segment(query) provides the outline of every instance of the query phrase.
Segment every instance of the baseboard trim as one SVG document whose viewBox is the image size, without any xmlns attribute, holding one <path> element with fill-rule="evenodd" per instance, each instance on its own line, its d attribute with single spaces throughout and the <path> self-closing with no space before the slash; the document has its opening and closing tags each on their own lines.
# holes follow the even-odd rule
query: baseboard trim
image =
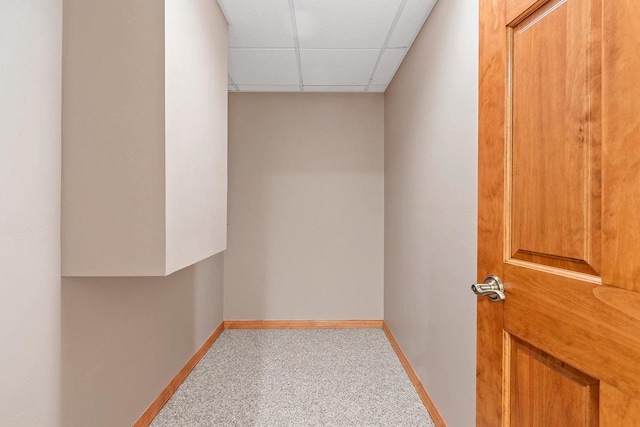
<svg viewBox="0 0 640 427">
<path fill-rule="evenodd" d="M 349 320 L 327 321 L 305 320 L 226 320 L 224 323 L 224 329 L 365 329 L 381 329 L 383 325 L 383 320 Z"/>
<path fill-rule="evenodd" d="M 383 323 L 382 328 L 396 353 L 399 359 L 427 410 L 433 421 L 437 427 L 447 427 L 447 425 L 419 378 L 388 326 L 385 321 Z"/>
<path fill-rule="evenodd" d="M 225 329 L 224 322 L 219 325 L 198 350 L 194 354 L 177 374 L 143 413 L 133 425 L 133 427 L 145 427 L 149 425 L 168 401 L 178 388 L 204 356 L 213 344 Z"/>
</svg>

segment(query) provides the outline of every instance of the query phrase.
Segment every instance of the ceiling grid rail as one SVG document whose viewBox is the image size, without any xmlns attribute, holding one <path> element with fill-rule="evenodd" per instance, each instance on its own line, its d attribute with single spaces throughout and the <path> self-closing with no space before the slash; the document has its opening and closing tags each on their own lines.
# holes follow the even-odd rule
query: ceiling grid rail
<svg viewBox="0 0 640 427">
<path fill-rule="evenodd" d="M 304 83 L 302 70 L 301 59 L 298 34 L 294 0 L 289 0 L 289 4 L 294 41 L 295 50 L 298 72 L 299 83 L 300 91 L 303 92 L 304 90 Z"/>
<path fill-rule="evenodd" d="M 383 56 L 386 50 L 391 39 L 392 35 L 399 20 L 402 14 L 407 3 L 407 0 L 402 0 L 399 6 L 388 32 L 375 64 L 368 82 L 365 88 L 365 92 L 369 92 L 370 86 L 371 86 Z"/>
<path fill-rule="evenodd" d="M 234 81 L 230 74 L 228 76 L 229 84 L 234 87 L 234 91 L 239 91 L 239 89 L 237 85 Z"/>
</svg>

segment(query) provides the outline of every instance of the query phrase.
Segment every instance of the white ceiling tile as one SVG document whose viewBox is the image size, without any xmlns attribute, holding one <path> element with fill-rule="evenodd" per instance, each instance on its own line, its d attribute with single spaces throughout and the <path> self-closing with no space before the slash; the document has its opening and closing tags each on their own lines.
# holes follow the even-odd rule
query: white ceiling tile
<svg viewBox="0 0 640 427">
<path fill-rule="evenodd" d="M 374 85 L 386 85 L 390 82 L 401 63 L 406 53 L 406 49 L 386 49 L 382 55 L 380 62 L 377 68 L 371 83 Z"/>
<path fill-rule="evenodd" d="M 229 73 L 232 77 L 236 85 L 251 84 L 268 85 L 298 85 L 299 81 L 296 55 L 294 49 L 269 49 L 265 50 L 243 49 L 229 49 Z"/>
<path fill-rule="evenodd" d="M 295 92 L 300 91 L 299 85 L 238 85 L 239 91 L 246 92 Z"/>
<path fill-rule="evenodd" d="M 368 84 L 368 91 L 384 91 L 433 6 L 436 0 L 218 0 L 221 5 L 230 24 L 229 47 L 229 91 L 300 91 L 299 83 L 305 83 L 305 91 L 363 91 Z M 294 34 L 290 5 L 294 6 L 299 39 Z M 386 47 L 373 76 L 373 71 L 381 49 Z M 397 21 L 391 34 L 389 32 L 396 16 Z M 301 69 L 303 81 L 299 82 L 299 68 Z M 397 17 L 400 4 L 405 5 Z M 301 50 L 296 53 L 297 39 Z"/>
<path fill-rule="evenodd" d="M 379 54 L 379 50 L 373 49 L 345 50 L 301 50 L 300 49 L 303 80 L 305 85 L 323 85 L 327 86 L 342 85 L 367 85 Z"/>
<path fill-rule="evenodd" d="M 436 2 L 436 0 L 407 0 L 406 5 L 401 15 L 391 36 L 387 47 L 394 48 L 408 48 L 413 42 L 416 36 Z"/>
<path fill-rule="evenodd" d="M 362 86 L 312 86 L 304 85 L 304 92 L 364 92 L 366 86 L 360 85 Z"/>
<path fill-rule="evenodd" d="M 400 0 L 294 0 L 295 12 L 300 48 L 382 48 L 401 1 Z"/>
<path fill-rule="evenodd" d="M 370 86 L 369 87 L 369 92 L 385 92 L 387 85 L 372 85 Z"/>
<path fill-rule="evenodd" d="M 222 6 L 229 21 L 229 47 L 246 47 L 250 48 L 265 47 L 283 48 L 294 47 L 294 37 L 288 0 L 220 0 Z"/>
</svg>

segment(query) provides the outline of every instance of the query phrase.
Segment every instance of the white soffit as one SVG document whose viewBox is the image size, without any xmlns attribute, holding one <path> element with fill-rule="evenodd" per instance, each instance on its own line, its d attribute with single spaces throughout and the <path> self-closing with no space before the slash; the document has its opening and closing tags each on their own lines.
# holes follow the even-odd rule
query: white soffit
<svg viewBox="0 0 640 427">
<path fill-rule="evenodd" d="M 299 91 L 322 92 L 384 92 L 437 0 L 218 0 L 229 22 L 229 90 L 236 92 L 286 92 Z"/>
</svg>

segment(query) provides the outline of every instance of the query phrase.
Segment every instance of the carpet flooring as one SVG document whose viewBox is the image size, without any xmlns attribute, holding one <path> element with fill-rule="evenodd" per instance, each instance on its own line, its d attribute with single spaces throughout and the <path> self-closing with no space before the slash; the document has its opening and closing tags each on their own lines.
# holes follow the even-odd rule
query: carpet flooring
<svg viewBox="0 0 640 427">
<path fill-rule="evenodd" d="M 329 329 L 325 330 L 227 330 L 223 333 L 153 421 L 151 427 L 222 426 L 428 426 L 434 425 L 383 331 L 378 329 Z"/>
</svg>

